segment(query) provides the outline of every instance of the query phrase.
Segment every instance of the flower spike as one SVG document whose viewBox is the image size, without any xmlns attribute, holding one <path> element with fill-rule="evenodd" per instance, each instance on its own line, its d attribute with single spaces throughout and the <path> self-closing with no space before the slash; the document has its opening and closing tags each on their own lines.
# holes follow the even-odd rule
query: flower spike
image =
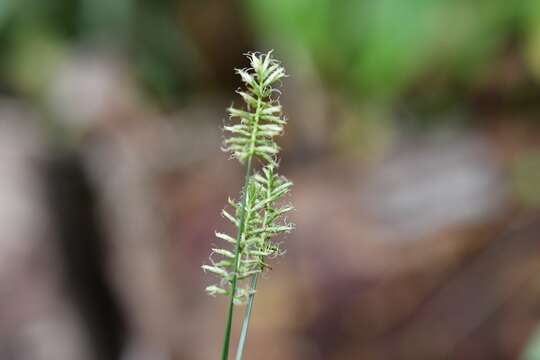
<svg viewBox="0 0 540 360">
<path fill-rule="evenodd" d="M 242 326 L 241 339 L 245 338 L 259 274 L 270 268 L 266 260 L 285 254 L 276 238 L 291 231 L 295 226 L 287 222 L 285 217 L 294 207 L 289 204 L 283 204 L 283 199 L 290 191 L 293 184 L 284 177 L 277 174 L 279 147 L 275 141 L 275 137 L 283 134 L 284 125 L 288 122 L 282 113 L 282 108 L 275 94 L 281 94 L 275 85 L 280 84 L 282 79 L 287 76 L 284 69 L 278 61 L 273 58 L 272 51 L 265 54 L 253 53 L 247 54 L 250 64 L 250 69 L 235 69 L 245 87 L 237 91 L 245 104 L 241 108 L 232 106 L 227 109 L 230 120 L 223 128 L 226 135 L 222 149 L 245 165 L 245 180 L 239 201 L 228 199 L 229 207 L 221 213 L 236 229 L 236 237 L 217 231 L 214 236 L 223 242 L 223 247 L 212 248 L 208 264 L 202 265 L 202 270 L 220 279 L 217 283 L 206 287 L 206 292 L 212 296 L 225 295 L 230 297 L 227 321 L 222 352 L 222 360 L 228 359 L 234 304 L 247 303 L 246 312 Z M 255 158 L 260 165 L 259 171 L 252 170 L 252 163 Z M 240 341 L 237 359 L 241 359 L 244 341 Z"/>
</svg>

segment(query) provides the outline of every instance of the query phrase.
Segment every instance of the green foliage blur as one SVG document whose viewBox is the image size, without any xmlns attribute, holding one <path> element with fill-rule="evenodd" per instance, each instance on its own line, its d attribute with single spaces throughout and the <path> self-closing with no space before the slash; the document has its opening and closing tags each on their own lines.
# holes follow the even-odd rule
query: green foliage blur
<svg viewBox="0 0 540 360">
<path fill-rule="evenodd" d="M 167 0 L 146 1 L 128 0 L 109 1 L 105 0 L 1 0 L 0 5 L 0 90 L 35 96 L 42 91 L 54 70 L 71 51 L 76 51 L 82 45 L 117 49 L 129 55 L 135 72 L 144 87 L 155 100 L 169 101 L 172 95 L 185 94 L 194 82 L 189 68 L 195 66 L 188 62 L 192 57 L 187 54 L 190 50 L 180 26 L 175 17 L 175 1 Z"/>
<path fill-rule="evenodd" d="M 512 41 L 517 42 L 531 72 L 536 78 L 540 77 L 540 2 L 533 0 L 510 1 L 502 0 L 273 0 L 244 0 L 239 3 L 245 8 L 242 21 L 252 26 L 254 38 L 271 40 L 273 44 L 291 51 L 308 53 L 327 82 L 349 94 L 360 98 L 390 101 L 394 100 L 412 86 L 421 86 L 428 77 L 445 88 L 457 91 L 474 83 L 490 66 L 494 56 Z M 129 53 L 134 69 L 144 88 L 158 101 L 173 101 L 193 90 L 196 80 L 190 70 L 197 66 L 196 47 L 184 29 L 180 14 L 181 5 L 191 1 L 169 0 L 144 1 L 140 0 L 1 0 L 0 5 L 0 83 L 1 89 L 34 94 L 44 86 L 54 67 L 68 51 L 82 42 L 117 46 Z"/>
<path fill-rule="evenodd" d="M 482 72 L 482 68 L 488 66 L 505 42 L 515 38 L 523 42 L 525 55 L 533 71 L 540 77 L 540 2 L 533 0 L 514 1 L 498 0 L 467 1 L 463 0 L 341 0 L 246 0 L 254 24 L 259 32 L 291 48 L 301 47 L 312 54 L 318 66 L 329 79 L 357 95 L 377 98 L 392 99 L 427 75 L 443 79 L 456 86 L 469 84 Z"/>
</svg>

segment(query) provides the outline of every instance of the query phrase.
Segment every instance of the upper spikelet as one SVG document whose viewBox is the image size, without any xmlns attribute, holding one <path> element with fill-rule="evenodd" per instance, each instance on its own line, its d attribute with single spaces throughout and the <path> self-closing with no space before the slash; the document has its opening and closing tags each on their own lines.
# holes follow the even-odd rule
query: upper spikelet
<svg viewBox="0 0 540 360">
<path fill-rule="evenodd" d="M 273 86 L 286 76 L 285 70 L 278 61 L 272 58 L 272 51 L 265 54 L 252 53 L 248 54 L 251 67 L 246 69 L 236 69 L 246 88 L 236 91 L 242 98 L 245 104 L 243 109 L 232 106 L 227 109 L 229 116 L 233 123 L 224 126 L 224 130 L 231 135 L 225 139 L 223 150 L 229 152 L 242 163 L 251 156 L 255 156 L 268 163 L 276 163 L 275 156 L 279 151 L 279 147 L 272 138 L 281 134 L 286 121 L 282 114 L 282 109 L 275 94 L 280 92 Z"/>
</svg>

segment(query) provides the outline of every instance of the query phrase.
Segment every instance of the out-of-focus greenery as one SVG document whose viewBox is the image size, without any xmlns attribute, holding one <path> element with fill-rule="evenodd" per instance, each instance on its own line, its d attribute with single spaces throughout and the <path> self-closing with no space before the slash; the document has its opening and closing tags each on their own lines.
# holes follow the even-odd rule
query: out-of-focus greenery
<svg viewBox="0 0 540 360">
<path fill-rule="evenodd" d="M 528 41 L 527 56 L 532 70 L 535 74 L 536 78 L 540 78 L 540 2 L 538 1 L 530 0 L 529 6 L 527 8 L 528 14 L 529 14 L 527 23 L 526 25 L 529 37 L 528 36 Z"/>
<path fill-rule="evenodd" d="M 0 87 L 6 90 L 32 95 L 39 94 L 55 68 L 70 51 L 75 51 L 86 46 L 108 47 L 121 50 L 128 54 L 133 63 L 133 68 L 146 89 L 159 100 L 168 101 L 189 89 L 194 83 L 192 79 L 194 64 L 189 62 L 193 57 L 189 55 L 192 48 L 176 20 L 175 1 L 169 0 L 144 1 L 138 0 L 117 0 L 113 1 L 99 0 L 2 0 L 0 4 Z"/>
<path fill-rule="evenodd" d="M 530 64 L 540 74 L 540 6 L 537 0 L 508 1 L 504 0 L 455 1 L 438 0 L 244 0 L 260 32 L 293 49 L 300 47 L 311 53 L 317 64 L 331 80 L 364 97 L 391 99 L 426 75 L 449 80 L 459 85 L 473 81 L 481 68 L 487 65 L 500 48 L 504 41 L 514 37 L 523 39 L 530 54 Z"/>
<path fill-rule="evenodd" d="M 460 89 L 474 83 L 493 62 L 495 57 L 510 40 L 517 43 L 533 74 L 540 79 L 540 2 L 536 0 L 509 1 L 505 0 L 281 0 L 239 0 L 246 8 L 240 20 L 250 24 L 256 33 L 253 38 L 272 38 L 272 45 L 310 54 L 326 81 L 357 97 L 381 100 L 394 100 L 411 86 L 422 86 L 427 77 L 445 89 Z M 128 51 L 135 71 L 147 89 L 160 100 L 173 100 L 196 84 L 194 75 L 196 44 L 192 44 L 183 29 L 179 14 L 180 5 L 186 2 L 181 0 L 2 0 L 0 4 L 0 86 L 26 93 L 36 93 L 45 84 L 54 67 L 67 52 L 83 43 L 113 45 Z"/>
</svg>

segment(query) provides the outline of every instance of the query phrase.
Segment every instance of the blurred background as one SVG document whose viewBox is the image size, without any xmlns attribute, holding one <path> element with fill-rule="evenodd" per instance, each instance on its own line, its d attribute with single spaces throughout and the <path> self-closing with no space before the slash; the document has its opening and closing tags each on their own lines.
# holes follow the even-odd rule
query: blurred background
<svg viewBox="0 0 540 360">
<path fill-rule="evenodd" d="M 284 240 L 287 251 L 259 285 L 246 352 L 246 359 L 383 359 L 540 359 L 540 225 L 540 2 L 536 0 L 197 0 L 0 0 L 0 360 L 186 359 L 195 360 L 218 359 L 226 311 L 226 299 L 206 296 L 203 289 L 213 280 L 200 269 L 215 241 L 213 231 L 232 231 L 219 214 L 228 196 L 237 196 L 242 180 L 242 168 L 220 151 L 225 107 L 239 100 L 233 91 L 241 85 L 232 68 L 247 66 L 245 52 L 274 50 L 290 74 L 283 85 L 282 103 L 290 121 L 285 136 L 279 140 L 284 149 L 281 171 L 296 184 L 291 199 L 297 209 L 291 218 L 298 228 Z"/>
</svg>

